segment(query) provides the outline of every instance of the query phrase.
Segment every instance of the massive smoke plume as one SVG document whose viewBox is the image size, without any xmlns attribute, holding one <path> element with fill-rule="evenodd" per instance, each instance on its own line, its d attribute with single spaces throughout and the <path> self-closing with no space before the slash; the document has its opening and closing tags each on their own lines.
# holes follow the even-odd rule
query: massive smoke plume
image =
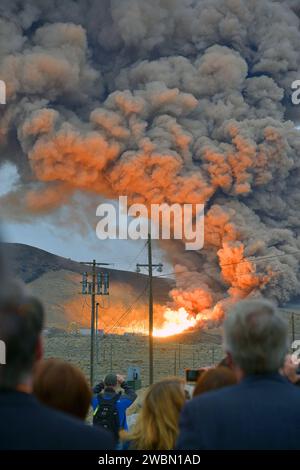
<svg viewBox="0 0 300 470">
<path fill-rule="evenodd" d="M 291 83 L 300 77 L 300 38 L 298 2 L 261 0 L 55 0 L 2 0 L 0 26 L 0 78 L 7 82 L 7 106 L 1 108 L 0 123 L 1 160 L 14 162 L 20 174 L 18 189 L 2 198 L 1 205 L 12 215 L 50 212 L 71 201 L 75 191 L 90 191 L 109 197 L 128 195 L 131 202 L 206 203 L 206 227 L 205 248 L 198 253 L 188 253 L 177 242 L 170 251 L 177 274 L 177 287 L 170 293 L 176 305 L 194 313 L 207 312 L 210 318 L 220 318 L 223 299 L 262 294 L 279 302 L 286 302 L 300 291 L 299 256 L 300 245 L 299 192 L 300 162 L 300 133 L 295 127 L 298 112 L 290 106 Z"/>
</svg>

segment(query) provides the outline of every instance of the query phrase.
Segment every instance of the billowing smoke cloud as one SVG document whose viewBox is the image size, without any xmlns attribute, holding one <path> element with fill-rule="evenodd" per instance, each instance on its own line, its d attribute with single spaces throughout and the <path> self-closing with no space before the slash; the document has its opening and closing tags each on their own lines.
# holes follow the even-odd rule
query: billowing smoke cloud
<svg viewBox="0 0 300 470">
<path fill-rule="evenodd" d="M 1 159 L 16 162 L 21 178 L 17 193 L 5 196 L 6 204 L 22 205 L 22 211 L 41 213 L 67 203 L 75 191 L 90 191 L 106 196 L 128 195 L 131 202 L 158 203 L 207 203 L 205 248 L 198 253 L 186 253 L 180 244 L 174 244 L 171 252 L 177 276 L 177 287 L 171 293 L 175 306 L 216 319 L 221 315 L 225 297 L 232 299 L 261 294 L 280 302 L 285 302 L 297 294 L 300 288 L 299 260 L 300 240 L 300 221 L 299 217 L 300 135 L 290 117 L 297 118 L 297 112 L 290 106 L 291 83 L 300 76 L 300 34 L 297 2 L 262 0 L 118 0 L 40 1 L 4 0 L 1 4 L 0 35 L 0 77 L 7 82 L 8 106 L 1 108 L 0 125 Z"/>
</svg>

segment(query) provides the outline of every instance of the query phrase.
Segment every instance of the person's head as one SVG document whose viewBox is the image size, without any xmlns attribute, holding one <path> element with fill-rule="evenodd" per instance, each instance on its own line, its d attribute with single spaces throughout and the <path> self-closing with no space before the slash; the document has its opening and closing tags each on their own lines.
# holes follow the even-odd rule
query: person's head
<svg viewBox="0 0 300 470">
<path fill-rule="evenodd" d="M 74 365 L 59 359 L 50 359 L 40 362 L 36 365 L 33 378 L 33 392 L 42 403 L 50 407 L 72 415 L 84 421 L 88 413 L 92 395 L 91 389 L 87 380 L 82 371 Z"/>
<path fill-rule="evenodd" d="M 114 390 L 117 388 L 118 384 L 118 378 L 116 374 L 112 373 L 108 374 L 107 374 L 104 380 L 104 384 L 105 388 L 114 389 Z"/>
<path fill-rule="evenodd" d="M 281 317 L 276 308 L 271 302 L 261 299 L 255 300 L 245 300 L 236 304 L 228 315 L 224 323 L 224 347 L 226 351 L 240 375 L 263 374 L 278 372 L 282 366 L 288 349 L 288 329 L 286 321 Z"/>
<path fill-rule="evenodd" d="M 41 336 L 44 318 L 44 313 L 42 304 L 35 298 L 27 294 L 25 289 L 19 284 L 13 281 L 10 281 L 5 284 L 5 293 L 3 291 L 0 297 L 0 339 L 5 346 L 6 358 L 5 364 L 0 365 L 0 389 L 15 389 L 23 387 L 30 389 L 31 376 L 34 365 L 42 356 L 42 347 Z"/>
<path fill-rule="evenodd" d="M 227 367 L 221 366 L 217 366 L 217 367 L 206 370 L 199 378 L 193 393 L 193 397 L 201 394 L 228 386 L 236 384 L 237 382 L 236 376 L 232 370 Z"/>
<path fill-rule="evenodd" d="M 140 450 L 168 450 L 174 448 L 178 433 L 178 423 L 181 410 L 185 402 L 185 397 L 184 384 L 183 380 L 176 378 L 172 378 L 162 380 L 150 386 L 145 396 L 139 416 L 133 432 L 125 437 L 132 442 L 135 449 Z"/>
</svg>

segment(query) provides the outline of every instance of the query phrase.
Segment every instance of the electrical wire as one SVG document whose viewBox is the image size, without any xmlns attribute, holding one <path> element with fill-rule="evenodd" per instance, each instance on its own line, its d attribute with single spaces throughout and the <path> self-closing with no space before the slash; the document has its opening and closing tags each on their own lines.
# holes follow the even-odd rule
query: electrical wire
<svg viewBox="0 0 300 470">
<path fill-rule="evenodd" d="M 144 288 L 141 293 L 137 296 L 130 306 L 123 312 L 119 318 L 114 324 L 107 332 L 106 330 L 106 334 L 108 334 L 118 326 L 125 316 L 127 316 L 138 301 L 144 294 L 148 287 L 149 283 L 148 280 Z"/>
<path fill-rule="evenodd" d="M 287 256 L 295 255 L 296 254 L 300 254 L 300 250 L 296 250 L 296 251 L 289 253 L 273 255 L 267 255 L 263 257 L 258 257 L 254 259 L 246 259 L 238 262 L 234 262 L 230 263 L 220 264 L 221 267 L 225 266 L 229 266 L 233 265 L 240 264 L 248 262 L 258 262 L 263 261 L 267 259 L 276 258 Z"/>
<path fill-rule="evenodd" d="M 300 250 L 296 250 L 296 251 L 289 253 L 273 255 L 267 255 L 263 257 L 258 257 L 254 259 L 245 259 L 241 261 L 237 262 L 230 263 L 220 264 L 220 267 L 223 267 L 237 265 L 242 264 L 248 262 L 255 262 L 255 263 L 263 261 L 267 259 L 277 258 L 287 256 L 298 254 L 300 255 Z M 159 278 L 168 276 L 181 274 L 187 271 L 185 270 L 181 271 L 175 271 L 156 276 L 155 277 L 155 278 Z M 239 274 L 239 276 L 247 275 L 252 273 L 245 273 L 243 274 Z M 206 267 L 205 270 L 210 270 L 213 268 L 210 268 Z M 280 272 L 284 272 L 284 270 L 282 271 L 277 271 Z"/>
<path fill-rule="evenodd" d="M 140 250 L 131 263 L 127 269 L 127 271 L 130 271 L 132 267 L 140 256 L 145 249 L 147 245 L 148 241 L 146 241 Z"/>
<path fill-rule="evenodd" d="M 86 305 L 90 310 L 91 308 L 91 304 L 87 302 L 86 296 L 84 296 L 84 305 Z M 101 317 L 101 321 L 103 325 L 104 329 L 108 327 L 108 325 L 104 322 L 102 318 Z M 100 303 L 99 305 L 102 309 L 103 307 L 100 306 Z M 83 314 L 83 310 L 82 308 L 82 312 Z M 106 308 L 108 308 L 107 306 Z"/>
</svg>

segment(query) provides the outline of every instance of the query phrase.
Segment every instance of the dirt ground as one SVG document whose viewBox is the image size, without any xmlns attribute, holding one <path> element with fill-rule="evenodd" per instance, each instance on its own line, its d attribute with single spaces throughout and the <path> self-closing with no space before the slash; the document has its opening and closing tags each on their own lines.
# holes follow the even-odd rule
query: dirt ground
<svg viewBox="0 0 300 470">
<path fill-rule="evenodd" d="M 98 339 L 95 349 L 95 382 L 111 371 L 127 376 L 128 367 L 133 366 L 139 367 L 143 386 L 147 386 L 149 373 L 148 360 L 148 338 L 144 336 L 128 335 L 110 335 Z M 177 342 L 168 342 L 158 339 L 154 341 L 154 377 L 155 381 L 167 376 L 183 376 L 185 368 L 195 368 L 212 365 L 221 360 L 223 356 L 221 345 L 213 343 L 185 344 Z M 80 336 L 66 333 L 61 335 L 45 336 L 45 351 L 46 357 L 59 357 L 78 365 L 89 378 L 90 362 L 90 338 L 86 336 Z"/>
<path fill-rule="evenodd" d="M 185 368 L 198 368 L 217 364 L 223 357 L 221 329 L 217 329 L 204 332 L 164 339 L 160 338 L 154 338 L 154 382 L 166 376 L 184 376 Z M 148 337 L 131 334 L 124 335 L 107 335 L 98 339 L 95 345 L 95 363 L 94 368 L 95 383 L 108 373 L 112 371 L 126 376 L 129 366 L 136 366 L 140 368 L 142 382 L 142 386 L 148 386 L 149 368 Z M 74 363 L 82 369 L 88 378 L 90 374 L 90 337 L 76 334 L 61 333 L 44 337 L 46 357 L 58 357 Z M 294 314 L 294 329 L 292 325 L 292 319 L 291 312 L 282 311 L 289 323 L 290 343 L 293 338 L 300 340 L 300 315 Z"/>
</svg>

